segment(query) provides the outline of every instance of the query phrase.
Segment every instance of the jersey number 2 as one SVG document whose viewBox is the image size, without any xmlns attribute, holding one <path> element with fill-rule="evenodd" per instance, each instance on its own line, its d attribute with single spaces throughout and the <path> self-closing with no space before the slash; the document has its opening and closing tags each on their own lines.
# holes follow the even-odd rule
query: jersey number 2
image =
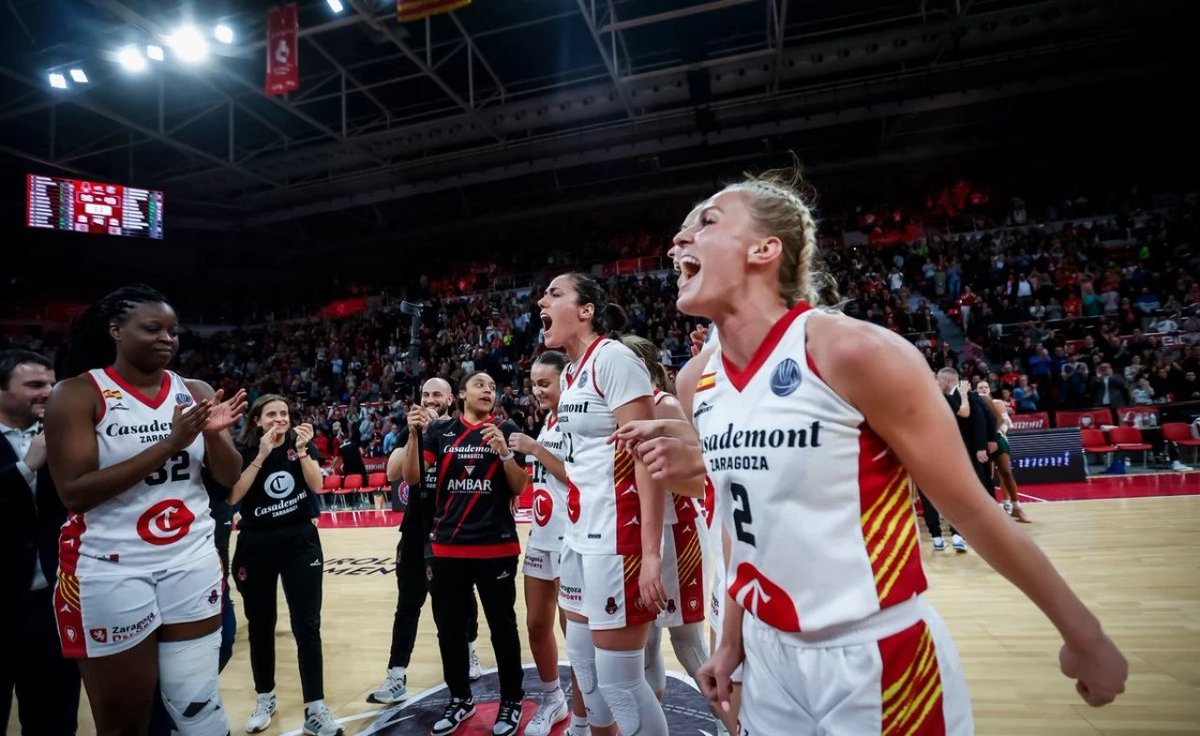
<svg viewBox="0 0 1200 736">
<path fill-rule="evenodd" d="M 145 479 L 146 485 L 161 485 L 169 480 L 173 482 L 186 481 L 190 479 L 189 469 L 190 465 L 190 457 L 187 451 L 181 451 L 170 458 L 167 463 Z"/>
<path fill-rule="evenodd" d="M 755 547 L 756 545 L 755 535 L 748 528 L 752 522 L 752 516 L 747 488 L 737 483 L 731 483 L 730 487 L 732 496 L 736 504 L 733 515 L 736 536 L 738 540 Z"/>
</svg>

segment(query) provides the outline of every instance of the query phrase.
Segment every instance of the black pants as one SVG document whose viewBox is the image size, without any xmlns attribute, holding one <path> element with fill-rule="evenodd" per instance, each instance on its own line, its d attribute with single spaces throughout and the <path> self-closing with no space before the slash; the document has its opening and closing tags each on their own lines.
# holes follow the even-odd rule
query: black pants
<svg viewBox="0 0 1200 736">
<path fill-rule="evenodd" d="M 986 462 L 982 463 L 978 462 L 977 458 L 973 452 L 970 461 L 975 472 L 988 496 L 994 498 L 995 490 L 995 485 L 993 481 L 993 466 L 990 459 Z"/>
<path fill-rule="evenodd" d="M 388 667 L 408 667 L 418 631 L 421 610 L 429 593 L 429 574 L 425 552 L 424 536 L 419 529 L 402 531 L 396 554 L 396 579 L 398 591 L 397 605 L 394 618 Z M 467 641 L 474 642 L 478 635 L 478 608 L 474 595 L 470 596 Z"/>
<path fill-rule="evenodd" d="M 932 537 L 943 537 L 939 512 L 934 505 L 920 489 L 918 491 L 922 505 L 922 512 L 929 532 Z M 952 524 L 949 524 L 950 534 L 957 534 L 956 530 Z"/>
<path fill-rule="evenodd" d="M 305 703 L 323 698 L 323 662 L 320 630 L 321 620 L 323 556 L 316 526 L 306 522 L 276 529 L 244 531 L 240 533 L 233 562 L 236 584 L 242 595 L 248 626 L 251 664 L 256 693 L 273 692 L 275 685 L 275 633 L 277 614 L 277 583 L 281 578 L 290 616 L 291 630 L 296 642 L 303 697 Z"/>
<path fill-rule="evenodd" d="M 72 736 L 76 733 L 80 691 L 80 677 L 75 661 L 63 657 L 54 616 L 53 587 L 20 595 L 19 600 L 5 601 L 5 614 L 1 618 L 6 624 L 0 647 L 0 724 L 7 726 L 10 715 L 12 695 L 16 693 L 21 732 L 27 736 L 46 734 Z"/>
<path fill-rule="evenodd" d="M 452 697 L 471 698 L 467 631 L 473 587 L 478 589 L 481 602 L 491 633 L 491 639 L 498 666 L 501 699 L 521 701 L 524 694 L 520 644 L 515 611 L 518 556 L 486 559 L 432 558 L 431 592 L 445 682 Z"/>
</svg>

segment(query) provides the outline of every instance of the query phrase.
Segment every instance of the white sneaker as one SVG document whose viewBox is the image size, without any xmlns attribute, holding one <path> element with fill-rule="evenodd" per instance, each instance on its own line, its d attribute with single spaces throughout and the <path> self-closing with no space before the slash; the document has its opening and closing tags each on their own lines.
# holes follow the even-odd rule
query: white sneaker
<svg viewBox="0 0 1200 736">
<path fill-rule="evenodd" d="M 953 547 L 957 553 L 966 553 L 968 550 L 964 539 L 959 534 L 953 534 L 951 542 Z"/>
<path fill-rule="evenodd" d="M 470 649 L 470 659 L 469 680 L 473 682 L 483 677 L 483 672 L 477 652 L 473 643 L 469 645 Z"/>
<path fill-rule="evenodd" d="M 380 687 L 372 693 L 371 698 L 372 702 L 387 704 L 397 703 L 407 697 L 406 674 L 395 675 L 390 669 L 387 677 Z"/>
<path fill-rule="evenodd" d="M 245 729 L 246 733 L 257 733 L 266 730 L 269 726 L 277 706 L 277 699 L 273 693 L 257 694 L 257 701 L 255 710 L 246 722 Z"/>
<path fill-rule="evenodd" d="M 331 712 L 327 706 L 320 706 L 314 710 L 306 712 L 306 717 L 303 726 L 303 733 L 309 736 L 341 736 L 345 733 L 343 727 L 335 721 Z"/>
<path fill-rule="evenodd" d="M 1002 507 L 1006 515 L 1010 515 L 1011 516 L 1013 508 L 1013 504 L 1009 501 L 1003 501 Z"/>
<path fill-rule="evenodd" d="M 1192 470 L 1191 466 L 1184 465 L 1180 460 L 1175 460 L 1171 467 L 1172 470 L 1178 472 L 1187 472 Z"/>
<path fill-rule="evenodd" d="M 946 544 L 944 538 L 940 536 L 932 538 L 934 552 L 944 551 L 946 548 Z"/>
<path fill-rule="evenodd" d="M 569 709 L 563 692 L 560 688 L 550 693 L 546 693 L 533 717 L 524 730 L 525 736 L 548 736 L 557 724 L 569 718 Z"/>
<path fill-rule="evenodd" d="M 433 725 L 430 736 L 446 736 L 456 731 L 462 723 L 475 714 L 475 708 L 472 700 L 468 699 L 451 698 L 443 713 L 442 718 Z"/>
</svg>

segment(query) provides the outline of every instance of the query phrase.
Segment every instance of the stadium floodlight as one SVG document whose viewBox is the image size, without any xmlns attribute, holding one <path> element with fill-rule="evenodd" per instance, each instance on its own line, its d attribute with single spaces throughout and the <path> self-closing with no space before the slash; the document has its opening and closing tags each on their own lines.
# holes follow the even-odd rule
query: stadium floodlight
<svg viewBox="0 0 1200 736">
<path fill-rule="evenodd" d="M 62 73 L 54 72 L 49 74 L 49 82 L 51 87 L 57 89 L 67 89 L 68 85 L 66 78 Z"/>
<path fill-rule="evenodd" d="M 218 42 L 225 44 L 232 44 L 234 40 L 234 33 L 232 28 L 224 24 L 218 24 L 214 29 L 214 36 Z"/>
<path fill-rule="evenodd" d="M 89 80 L 84 70 L 77 68 L 72 68 L 69 73 L 73 81 L 80 84 L 86 84 Z"/>
<path fill-rule="evenodd" d="M 207 42 L 194 26 L 183 26 L 167 39 L 167 44 L 181 60 L 191 63 L 199 62 L 207 56 L 209 48 Z"/>
<path fill-rule="evenodd" d="M 118 56 L 118 60 L 127 70 L 135 72 L 141 71 L 146 68 L 146 63 L 145 59 L 137 48 L 133 46 L 126 46 L 119 51 Z"/>
<path fill-rule="evenodd" d="M 328 5 L 334 13 L 340 13 L 344 11 L 344 6 L 341 0 L 327 0 Z"/>
<path fill-rule="evenodd" d="M 164 60 L 165 56 L 163 49 L 157 45 L 147 45 L 146 50 L 146 56 L 152 60 L 160 62 Z"/>
</svg>

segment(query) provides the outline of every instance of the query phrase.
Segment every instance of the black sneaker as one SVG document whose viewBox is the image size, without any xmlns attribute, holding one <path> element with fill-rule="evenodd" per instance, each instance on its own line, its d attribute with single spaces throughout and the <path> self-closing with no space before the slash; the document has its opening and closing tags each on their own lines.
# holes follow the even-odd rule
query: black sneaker
<svg viewBox="0 0 1200 736">
<path fill-rule="evenodd" d="M 431 731 L 431 736 L 444 736 L 454 733 L 462 723 L 475 714 L 475 709 L 472 699 L 451 698 L 443 713 L 442 718 L 435 723 Z"/>
<path fill-rule="evenodd" d="M 522 713 L 522 701 L 502 701 L 499 708 L 497 719 L 492 730 L 493 736 L 513 736 L 517 733 Z"/>
</svg>

